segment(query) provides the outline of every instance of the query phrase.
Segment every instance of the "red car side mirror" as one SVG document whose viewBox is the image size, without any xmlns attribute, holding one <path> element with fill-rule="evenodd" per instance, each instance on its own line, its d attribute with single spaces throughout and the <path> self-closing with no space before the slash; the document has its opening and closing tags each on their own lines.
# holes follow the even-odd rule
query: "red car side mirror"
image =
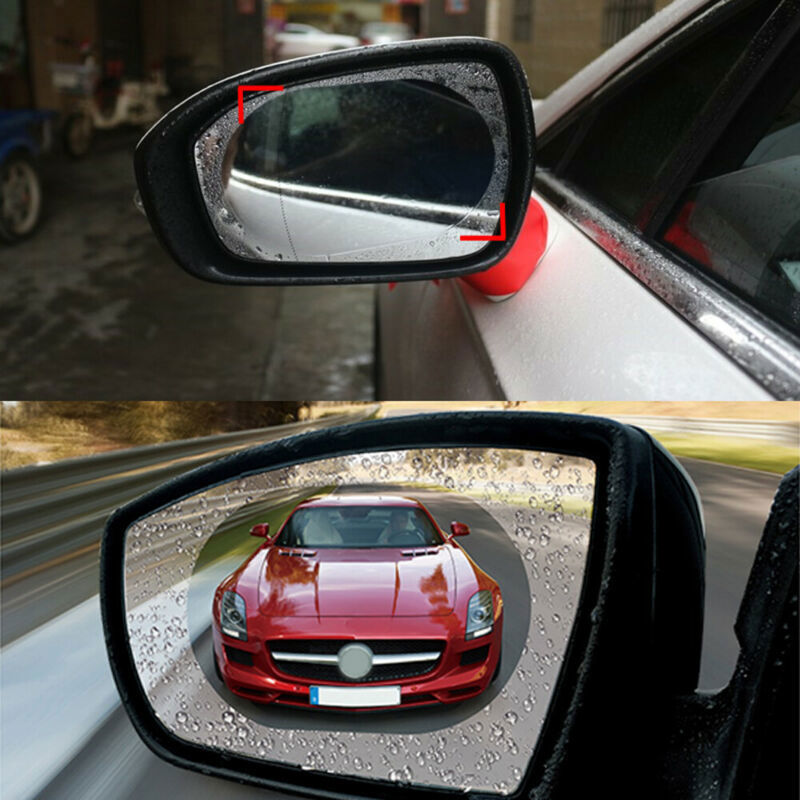
<svg viewBox="0 0 800 800">
<path fill-rule="evenodd" d="M 450 528 L 452 536 L 464 536 L 469 534 L 470 530 L 469 526 L 463 523 L 458 522 L 454 521 L 455 522 L 451 522 Z"/>
<path fill-rule="evenodd" d="M 250 531 L 251 535 L 269 539 L 269 523 L 261 523 L 253 526 Z"/>
</svg>

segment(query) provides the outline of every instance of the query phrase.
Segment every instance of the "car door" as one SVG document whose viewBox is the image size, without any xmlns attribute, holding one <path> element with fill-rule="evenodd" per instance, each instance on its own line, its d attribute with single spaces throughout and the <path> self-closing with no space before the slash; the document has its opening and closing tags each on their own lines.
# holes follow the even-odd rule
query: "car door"
<svg viewBox="0 0 800 800">
<path fill-rule="evenodd" d="M 546 99 L 535 112 L 549 123 L 538 139 L 537 171 L 532 202 L 540 204 L 549 222 L 548 246 L 534 274 L 514 297 L 498 305 L 456 281 L 438 287 L 413 285 L 379 292 L 381 391 L 391 396 L 412 396 L 649 399 L 761 399 L 796 396 L 800 391 L 798 339 L 791 327 L 708 270 L 703 270 L 665 238 L 663 227 L 719 142 L 736 134 L 735 115 L 751 98 L 759 96 L 779 55 L 790 51 L 798 14 L 793 4 L 744 2 L 715 4 L 668 35 L 655 40 L 643 55 L 615 70 L 595 92 L 553 118 Z M 791 286 L 795 268 L 790 265 L 782 280 Z M 790 193 L 782 202 L 790 217 Z M 563 104 L 562 90 L 552 101 Z"/>
</svg>

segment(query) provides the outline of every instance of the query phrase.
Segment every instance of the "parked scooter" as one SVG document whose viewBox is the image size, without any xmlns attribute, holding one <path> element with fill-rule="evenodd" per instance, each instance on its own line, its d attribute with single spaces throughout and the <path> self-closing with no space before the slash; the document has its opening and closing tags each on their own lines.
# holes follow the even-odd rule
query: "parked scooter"
<svg viewBox="0 0 800 800">
<path fill-rule="evenodd" d="M 89 44 L 85 43 L 81 48 L 82 64 L 52 63 L 51 68 L 54 88 L 70 98 L 63 125 L 62 137 L 65 149 L 72 157 L 83 157 L 89 150 L 95 129 L 103 130 L 125 125 L 147 126 L 155 122 L 163 114 L 158 100 L 170 93 L 161 69 L 154 69 L 146 82 L 123 79 L 124 65 L 121 60 L 107 60 L 102 71 L 98 65 Z"/>
</svg>

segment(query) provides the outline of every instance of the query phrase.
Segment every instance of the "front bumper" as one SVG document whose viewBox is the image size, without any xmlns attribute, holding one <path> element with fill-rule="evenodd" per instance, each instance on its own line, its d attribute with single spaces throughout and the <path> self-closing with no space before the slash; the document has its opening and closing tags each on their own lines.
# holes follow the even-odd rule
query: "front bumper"
<svg viewBox="0 0 800 800">
<path fill-rule="evenodd" d="M 497 667 L 502 639 L 502 615 L 495 620 L 492 633 L 466 642 L 462 631 L 448 635 L 446 625 L 413 618 L 295 618 L 289 619 L 264 618 L 256 627 L 248 619 L 249 641 L 241 642 L 221 633 L 217 624 L 213 625 L 214 654 L 226 685 L 235 695 L 261 703 L 272 703 L 310 708 L 322 708 L 310 704 L 310 687 L 324 685 L 349 687 L 356 686 L 400 686 L 401 707 L 457 702 L 479 695 L 487 688 Z M 444 643 L 442 654 L 429 671 L 413 677 L 388 680 L 355 681 L 314 679 L 287 674 L 285 665 L 274 660 L 270 653 L 270 643 L 291 648 L 292 641 L 331 639 L 356 641 L 371 640 L 429 640 Z M 286 629 L 290 624 L 293 630 L 290 634 Z"/>
</svg>

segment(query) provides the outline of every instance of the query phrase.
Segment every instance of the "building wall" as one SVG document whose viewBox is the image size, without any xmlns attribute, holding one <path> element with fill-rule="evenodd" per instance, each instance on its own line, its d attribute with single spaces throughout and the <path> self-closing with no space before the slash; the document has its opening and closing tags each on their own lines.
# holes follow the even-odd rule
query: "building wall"
<svg viewBox="0 0 800 800">
<path fill-rule="evenodd" d="M 167 81 L 175 96 L 185 96 L 229 75 L 264 64 L 263 17 L 263 5 L 257 0 L 140 0 L 141 7 L 143 62 L 148 69 L 157 65 L 164 69 Z"/>
<path fill-rule="evenodd" d="M 422 35 L 426 37 L 471 35 L 476 36 L 484 36 L 486 32 L 487 9 L 485 0 L 427 0 L 422 9 Z M 460 13 L 453 13 L 454 9 L 466 9 Z"/>
<path fill-rule="evenodd" d="M 534 97 L 544 97 L 607 49 L 603 43 L 604 17 L 605 9 L 611 0 L 491 0 L 487 19 L 489 35 L 508 45 L 518 56 L 526 70 Z M 529 7 L 529 22 L 527 26 L 515 25 L 515 8 L 518 20 L 523 14 Z M 671 0 L 654 0 L 653 7 L 657 12 Z"/>
<path fill-rule="evenodd" d="M 53 89 L 50 62 L 80 63 L 79 46 L 82 41 L 96 42 L 98 38 L 98 22 L 96 0 L 26 0 L 26 19 L 31 85 L 34 103 L 37 108 L 62 108 L 63 98 Z"/>
<path fill-rule="evenodd" d="M 122 57 L 128 78 L 146 77 L 155 66 L 164 69 L 171 89 L 177 98 L 190 93 L 226 76 L 264 63 L 263 42 L 263 3 L 259 0 L 24 0 L 32 93 L 35 107 L 65 109 L 75 102 L 56 92 L 52 85 L 50 62 L 81 63 L 79 44 L 85 41 L 91 42 L 98 61 L 103 52 L 109 58 Z M 111 50 L 112 41 L 119 52 Z"/>
</svg>

